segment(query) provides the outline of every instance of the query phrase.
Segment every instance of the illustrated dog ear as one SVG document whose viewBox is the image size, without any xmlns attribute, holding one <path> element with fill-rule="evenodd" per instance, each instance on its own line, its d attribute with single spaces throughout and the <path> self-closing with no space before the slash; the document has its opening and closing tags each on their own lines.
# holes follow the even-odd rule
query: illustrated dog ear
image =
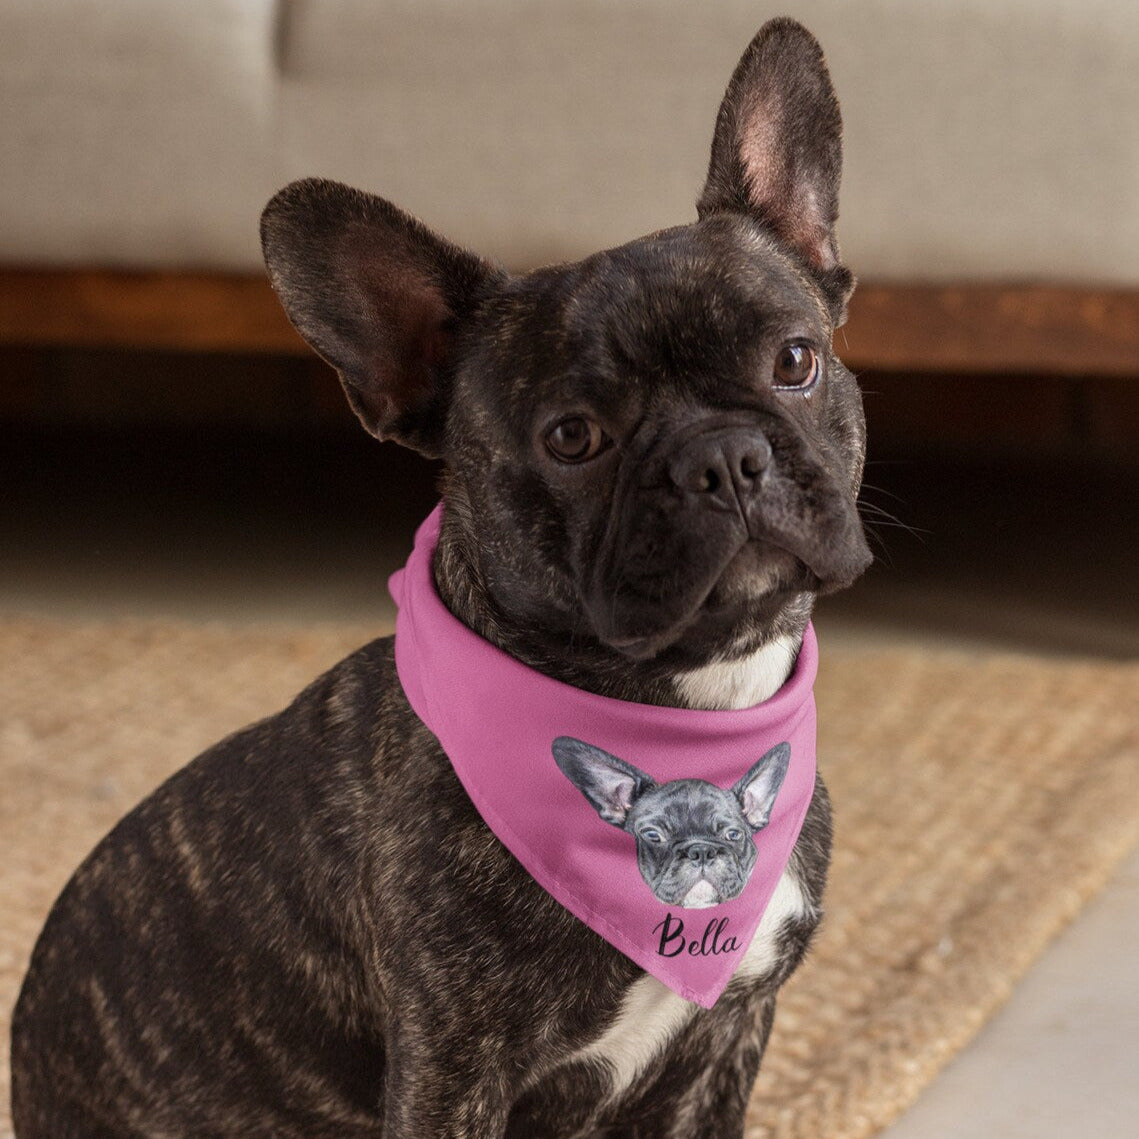
<svg viewBox="0 0 1139 1139">
<path fill-rule="evenodd" d="M 618 827 L 623 827 L 630 809 L 637 798 L 655 785 L 651 777 L 631 764 L 594 746 L 571 737 L 558 737 L 552 744 L 553 756 L 560 769 L 582 793 L 604 821 Z"/>
<path fill-rule="evenodd" d="M 802 25 L 786 17 L 766 22 L 745 51 L 729 83 L 718 114 L 707 181 L 697 206 L 700 218 L 719 211 L 744 212 L 759 219 L 806 263 L 829 300 L 837 323 L 841 323 L 854 282 L 853 274 L 840 263 L 835 229 L 842 161 L 842 126 L 840 110 L 819 43 Z"/>
<path fill-rule="evenodd" d="M 491 284 L 505 274 L 432 233 L 423 224 L 384 200 L 335 182 L 309 178 L 289 185 L 271 199 L 261 217 L 261 242 L 270 280 L 290 321 L 311 346 L 339 372 L 348 400 L 365 427 L 378 438 L 391 438 L 434 458 L 439 454 L 453 370 L 455 334 Z"/>
<path fill-rule="evenodd" d="M 789 743 L 783 742 L 769 750 L 732 789 L 741 806 L 742 812 L 754 831 L 758 831 L 767 825 L 773 805 L 783 784 L 789 766 L 791 751 Z"/>
</svg>

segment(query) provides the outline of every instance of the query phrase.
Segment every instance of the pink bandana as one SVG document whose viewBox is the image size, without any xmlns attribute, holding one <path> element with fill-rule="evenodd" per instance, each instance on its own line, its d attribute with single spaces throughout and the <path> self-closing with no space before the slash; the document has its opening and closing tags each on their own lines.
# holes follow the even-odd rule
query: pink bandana
<svg viewBox="0 0 1139 1139">
<path fill-rule="evenodd" d="M 814 629 L 808 627 L 793 675 L 771 699 L 746 710 L 708 711 L 646 705 L 591 694 L 536 672 L 476 635 L 449 612 L 435 590 L 432 562 L 442 517 L 442 503 L 420 526 L 408 564 L 391 577 L 390 589 L 399 607 L 394 648 L 398 673 L 411 707 L 439 740 L 482 818 L 537 882 L 563 906 L 667 987 L 703 1007 L 712 1007 L 744 956 L 788 860 L 810 803 L 815 783 L 815 707 L 812 688 L 818 663 Z"/>
</svg>

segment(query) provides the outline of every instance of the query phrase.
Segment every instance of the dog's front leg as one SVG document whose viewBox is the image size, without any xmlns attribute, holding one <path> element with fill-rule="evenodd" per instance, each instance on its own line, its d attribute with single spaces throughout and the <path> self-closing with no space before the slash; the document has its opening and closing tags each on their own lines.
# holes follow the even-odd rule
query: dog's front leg
<svg viewBox="0 0 1139 1139">
<path fill-rule="evenodd" d="M 506 1089 L 502 1085 L 501 1072 L 481 1062 L 479 1056 L 469 1056 L 469 1064 L 459 1059 L 471 1050 L 471 1041 L 464 1041 L 449 1047 L 433 1042 L 430 1051 L 421 1046 L 394 1046 L 389 1051 L 384 1083 L 384 1102 L 382 1139 L 501 1139 L 505 1132 L 508 1109 Z"/>
<path fill-rule="evenodd" d="M 763 999 L 743 1002 L 730 1019 L 724 1038 L 733 1039 L 728 1033 L 734 1028 L 734 1042 L 706 1067 L 699 1077 L 691 1082 L 681 1097 L 670 1126 L 658 1132 L 662 1139 L 743 1139 L 747 1107 L 774 1020 L 775 996 L 771 995 Z M 714 1034 L 704 1047 L 716 1038 Z"/>
<path fill-rule="evenodd" d="M 747 1106 L 774 1019 L 775 995 L 739 1002 L 697 1020 L 673 1045 L 671 1055 L 649 1083 L 642 1084 L 627 1107 L 620 1122 L 589 1139 L 743 1139 Z"/>
</svg>

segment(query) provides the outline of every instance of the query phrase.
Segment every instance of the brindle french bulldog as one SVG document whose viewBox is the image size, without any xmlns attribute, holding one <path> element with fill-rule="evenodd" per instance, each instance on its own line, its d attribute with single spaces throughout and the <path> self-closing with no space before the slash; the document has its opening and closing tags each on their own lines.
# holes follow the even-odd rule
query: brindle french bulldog
<svg viewBox="0 0 1139 1139">
<path fill-rule="evenodd" d="M 313 683 L 285 710 L 222 741 L 171 778 L 116 826 L 80 867 L 53 908 L 36 948 L 13 1019 L 13 1112 L 19 1139 L 380 1136 L 384 1139 L 739 1136 L 781 985 L 800 961 L 818 920 L 830 845 L 829 804 L 820 782 L 794 854 L 742 965 L 714 1008 L 704 1011 L 668 991 L 544 894 L 482 822 L 436 741 L 406 703 L 388 637 L 369 644 Z M 855 505 L 864 452 L 864 421 L 856 382 L 830 349 L 854 283 L 834 240 L 842 146 L 840 112 L 818 44 L 801 26 L 785 18 L 766 24 L 744 54 L 720 108 L 697 221 L 570 263 L 515 277 L 446 242 L 388 202 L 325 180 L 295 182 L 265 208 L 261 233 L 271 279 L 293 324 L 340 373 L 350 403 L 370 432 L 446 461 L 445 520 L 434 569 L 441 598 L 466 625 L 534 668 L 597 694 L 659 704 L 736 708 L 766 699 L 788 676 L 816 594 L 849 585 L 871 561 Z"/>
</svg>

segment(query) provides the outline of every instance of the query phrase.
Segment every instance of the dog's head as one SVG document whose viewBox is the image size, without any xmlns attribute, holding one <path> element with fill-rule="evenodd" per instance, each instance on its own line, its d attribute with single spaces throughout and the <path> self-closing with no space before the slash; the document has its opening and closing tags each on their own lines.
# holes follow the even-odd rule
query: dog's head
<svg viewBox="0 0 1139 1139">
<path fill-rule="evenodd" d="M 638 865 L 645 882 L 661 902 L 688 908 L 706 908 L 737 897 L 748 881 L 757 857 L 753 835 L 766 826 L 787 772 L 791 754 L 789 743 L 774 746 L 728 791 L 700 779 L 678 779 L 659 784 L 635 766 L 592 745 L 570 737 L 558 737 L 551 746 L 556 763 L 604 821 L 633 835 Z"/>
<path fill-rule="evenodd" d="M 625 659 L 702 662 L 732 651 L 791 611 L 803 616 L 814 593 L 842 588 L 860 574 L 871 560 L 855 505 L 864 453 L 864 422 L 857 384 L 831 350 L 832 331 L 842 322 L 854 279 L 840 261 L 834 232 L 841 161 L 841 120 L 819 45 L 801 26 L 784 18 L 761 28 L 733 75 L 716 122 L 709 171 L 694 223 L 656 233 L 575 263 L 512 276 L 444 240 L 385 200 L 323 180 L 295 182 L 270 201 L 262 220 L 263 246 L 272 281 L 295 327 L 339 371 L 350 403 L 368 430 L 446 461 L 448 506 L 440 548 L 455 552 L 489 627 L 532 630 L 536 642 L 588 645 Z"/>
</svg>

